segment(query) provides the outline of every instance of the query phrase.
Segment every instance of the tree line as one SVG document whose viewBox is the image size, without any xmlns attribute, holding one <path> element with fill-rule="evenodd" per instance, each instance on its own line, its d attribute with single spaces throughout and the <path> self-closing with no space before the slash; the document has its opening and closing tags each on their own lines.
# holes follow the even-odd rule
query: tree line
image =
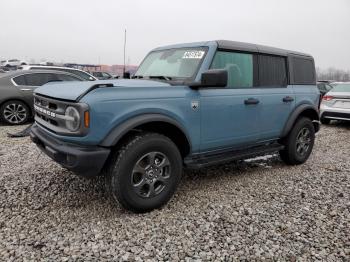
<svg viewBox="0 0 350 262">
<path fill-rule="evenodd" d="M 327 69 L 322 69 L 318 67 L 316 69 L 317 80 L 331 80 L 343 82 L 348 81 L 350 81 L 350 70 L 346 71 L 346 70 L 339 69 L 332 67 L 331 67 Z"/>
</svg>

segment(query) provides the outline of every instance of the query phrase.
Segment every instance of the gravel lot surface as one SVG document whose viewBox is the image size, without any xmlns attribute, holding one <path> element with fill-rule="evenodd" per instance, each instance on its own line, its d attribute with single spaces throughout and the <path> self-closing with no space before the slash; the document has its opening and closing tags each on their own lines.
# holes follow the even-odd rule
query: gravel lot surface
<svg viewBox="0 0 350 262">
<path fill-rule="evenodd" d="M 217 260 L 234 261 L 238 260 L 257 261 L 264 259 L 268 261 L 303 261 L 307 260 L 350 261 L 350 124 L 337 124 L 322 128 L 318 135 L 313 154 L 306 164 L 292 167 L 284 165 L 276 155 L 267 160 L 263 158 L 209 168 L 201 171 L 185 171 L 183 180 L 175 196 L 165 208 L 150 213 L 137 215 L 127 212 L 107 199 L 101 178 L 90 180 L 83 179 L 60 167 L 39 151 L 28 138 L 8 139 L 6 133 L 25 128 L 0 126 L 0 260 L 10 261 L 15 260 L 112 260 L 121 261 L 161 260 L 210 261 Z"/>
</svg>

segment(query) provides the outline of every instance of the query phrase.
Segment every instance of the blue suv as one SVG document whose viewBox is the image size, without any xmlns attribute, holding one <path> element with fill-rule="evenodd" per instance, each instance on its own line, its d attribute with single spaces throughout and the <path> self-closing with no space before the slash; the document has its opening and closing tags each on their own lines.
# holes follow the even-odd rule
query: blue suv
<svg viewBox="0 0 350 262">
<path fill-rule="evenodd" d="M 88 82 L 57 83 L 35 89 L 35 123 L 31 131 L 31 139 L 48 155 L 63 166 L 85 177 L 104 175 L 106 179 L 106 187 L 112 198 L 127 209 L 136 212 L 145 212 L 162 206 L 172 197 L 180 181 L 183 167 L 197 168 L 279 151 L 282 160 L 288 164 L 295 165 L 304 163 L 310 155 L 314 144 L 315 134 L 319 129 L 319 106 L 320 94 L 316 85 L 314 60 L 310 55 L 265 46 L 222 40 L 168 46 L 154 49 L 146 56 L 132 79 L 111 80 Z"/>
</svg>

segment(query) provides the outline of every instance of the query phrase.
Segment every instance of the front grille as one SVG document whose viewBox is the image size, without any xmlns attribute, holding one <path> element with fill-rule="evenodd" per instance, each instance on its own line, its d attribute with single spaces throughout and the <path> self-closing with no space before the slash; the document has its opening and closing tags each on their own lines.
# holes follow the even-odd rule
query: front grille
<svg viewBox="0 0 350 262">
<path fill-rule="evenodd" d="M 81 128 L 74 132 L 71 131 L 66 128 L 66 120 L 65 111 L 68 106 L 74 106 L 79 112 L 81 117 L 85 114 L 83 113 L 88 110 L 88 106 L 83 103 L 78 103 L 59 100 L 42 96 L 35 94 L 34 98 L 35 120 L 37 124 L 49 130 L 54 133 L 62 135 L 67 135 L 76 136 L 83 135 L 87 133 L 87 128 L 83 127 L 83 125 L 81 122 Z"/>
<path fill-rule="evenodd" d="M 49 98 L 39 96 L 35 94 L 34 101 L 35 115 L 35 119 L 39 124 L 44 126 L 52 131 L 56 131 L 56 127 L 65 129 L 64 113 L 67 106 L 68 106 L 66 102 L 63 102 Z"/>
</svg>

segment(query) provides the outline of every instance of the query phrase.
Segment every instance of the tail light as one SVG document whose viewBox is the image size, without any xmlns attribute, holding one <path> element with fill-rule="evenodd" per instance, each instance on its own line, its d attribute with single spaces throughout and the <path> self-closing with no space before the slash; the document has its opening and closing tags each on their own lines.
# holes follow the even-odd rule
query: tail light
<svg viewBox="0 0 350 262">
<path fill-rule="evenodd" d="M 323 95 L 323 100 L 326 101 L 330 101 L 335 97 L 326 95 L 324 97 Z"/>
</svg>

